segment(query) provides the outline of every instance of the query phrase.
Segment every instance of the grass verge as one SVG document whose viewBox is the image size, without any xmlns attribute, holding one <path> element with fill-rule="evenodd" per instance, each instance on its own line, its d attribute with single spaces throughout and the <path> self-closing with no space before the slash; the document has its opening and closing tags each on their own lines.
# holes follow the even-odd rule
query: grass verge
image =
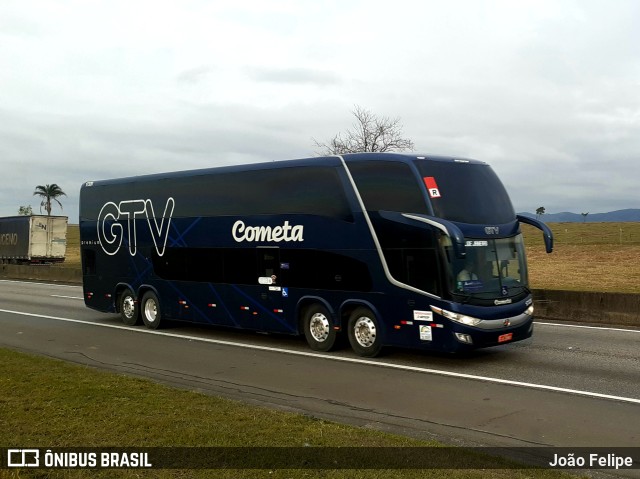
<svg viewBox="0 0 640 479">
<path fill-rule="evenodd" d="M 381 447 L 434 447 L 438 444 L 320 420 L 300 415 L 252 407 L 237 402 L 164 386 L 145 380 L 92 369 L 51 359 L 0 349 L 0 447 L 206 447 L 286 447 L 319 446 L 372 448 Z M 535 478 L 572 477 L 557 471 L 530 469 L 506 469 L 512 464 L 492 457 L 486 470 L 313 470 L 171 470 L 38 470 L 16 469 L 0 470 L 0 478 L 158 477 L 163 478 L 201 477 L 232 478 L 288 478 L 292 477 L 353 478 L 475 478 Z M 474 452 L 452 450 L 451 462 L 455 464 Z"/>
<path fill-rule="evenodd" d="M 640 223 L 551 223 L 550 226 L 554 234 L 555 243 L 554 252 L 548 255 L 544 252 L 542 233 L 527 225 L 522 225 L 528 262 L 531 288 L 541 289 L 602 292 L 640 293 Z"/>
</svg>

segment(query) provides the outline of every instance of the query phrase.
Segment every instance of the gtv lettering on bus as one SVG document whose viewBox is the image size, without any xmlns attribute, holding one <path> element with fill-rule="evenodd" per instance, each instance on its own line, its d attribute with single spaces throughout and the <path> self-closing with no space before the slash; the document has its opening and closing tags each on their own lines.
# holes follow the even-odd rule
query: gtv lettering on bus
<svg viewBox="0 0 640 479">
<path fill-rule="evenodd" d="M 164 212 L 160 221 L 156 217 L 151 199 L 141 200 L 128 200 L 118 203 L 108 202 L 103 205 L 98 216 L 97 225 L 98 238 L 103 251 L 109 255 L 114 255 L 120 250 L 125 233 L 123 225 L 126 225 L 129 248 L 129 255 L 135 256 L 137 249 L 136 217 L 146 217 L 148 227 L 158 255 L 163 256 L 165 250 L 172 217 L 175 205 L 174 199 L 170 197 L 166 202 Z"/>
<path fill-rule="evenodd" d="M 122 201 L 117 204 L 113 202 L 108 202 L 103 205 L 98 216 L 97 225 L 97 231 L 99 242 L 104 252 L 109 255 L 116 255 L 121 247 L 126 234 L 130 256 L 135 256 L 137 249 L 137 240 L 136 219 L 145 218 L 158 255 L 163 256 L 165 251 L 172 217 L 175 206 L 175 200 L 171 197 L 167 199 L 163 215 L 160 220 L 155 215 L 153 204 L 150 199 L 130 200 Z M 240 220 L 235 222 L 232 228 L 232 234 L 235 242 L 291 242 L 304 242 L 303 233 L 304 227 L 300 225 L 291 225 L 286 220 L 282 226 L 248 226 Z"/>
<path fill-rule="evenodd" d="M 245 241 L 250 242 L 300 242 L 304 241 L 303 236 L 303 225 L 297 225 L 291 226 L 287 220 L 283 225 L 274 227 L 268 226 L 247 226 L 243 221 L 239 220 L 234 223 L 232 230 L 233 239 L 237 242 L 241 242 Z"/>
</svg>

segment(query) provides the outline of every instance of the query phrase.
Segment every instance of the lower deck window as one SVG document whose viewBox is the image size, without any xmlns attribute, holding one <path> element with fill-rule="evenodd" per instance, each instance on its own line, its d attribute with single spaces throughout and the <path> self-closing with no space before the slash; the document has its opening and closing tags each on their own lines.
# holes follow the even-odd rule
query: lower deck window
<svg viewBox="0 0 640 479">
<path fill-rule="evenodd" d="M 167 248 L 163 256 L 153 255 L 153 265 L 155 274 L 164 279 L 182 281 L 253 285 L 258 284 L 258 277 L 276 275 L 278 283 L 290 287 L 332 290 L 367 291 L 372 290 L 372 281 L 368 266 L 364 262 L 344 254 L 320 250 L 295 249 L 283 250 L 276 248 Z M 265 270 L 265 250 L 269 253 L 269 270 Z"/>
</svg>

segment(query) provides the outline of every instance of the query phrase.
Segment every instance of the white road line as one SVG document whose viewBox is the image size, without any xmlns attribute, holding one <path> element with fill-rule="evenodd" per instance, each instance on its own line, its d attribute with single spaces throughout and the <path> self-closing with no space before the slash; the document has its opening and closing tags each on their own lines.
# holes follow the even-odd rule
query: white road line
<svg viewBox="0 0 640 479">
<path fill-rule="evenodd" d="M 33 285 L 38 285 L 49 286 L 69 288 L 81 288 L 83 285 L 74 285 L 66 284 L 50 283 L 30 281 L 14 280 L 4 279 L 0 279 L 0 283 L 4 282 L 9 283 L 13 283 Z"/>
<path fill-rule="evenodd" d="M 83 300 L 85 298 L 81 297 L 68 296 L 62 295 L 57 295 L 53 294 L 49 296 L 51 297 L 62 298 L 79 300 Z"/>
<path fill-rule="evenodd" d="M 560 327 L 588 329 L 603 330 L 623 332 L 640 333 L 640 330 L 632 329 L 628 329 L 608 327 L 596 326 L 579 325 L 573 324 L 553 323 L 541 322 L 535 321 L 534 324 L 537 325 L 553 326 Z"/>
<path fill-rule="evenodd" d="M 640 405 L 640 399 L 604 394 L 599 393 L 517 381 L 473 375 L 433 369 L 355 358 L 340 357 L 310 352 L 297 351 L 278 348 L 254 345 L 222 340 L 218 340 L 165 332 L 154 330 L 134 328 L 125 326 L 97 323 L 68 318 L 59 317 L 0 309 L 0 312 L 4 313 L 76 323 L 109 328 L 126 330 L 139 333 L 152 334 L 163 336 L 228 346 L 307 357 L 364 365 L 382 367 L 419 373 L 474 380 L 555 392 L 566 393 L 592 398 L 612 400 Z"/>
</svg>

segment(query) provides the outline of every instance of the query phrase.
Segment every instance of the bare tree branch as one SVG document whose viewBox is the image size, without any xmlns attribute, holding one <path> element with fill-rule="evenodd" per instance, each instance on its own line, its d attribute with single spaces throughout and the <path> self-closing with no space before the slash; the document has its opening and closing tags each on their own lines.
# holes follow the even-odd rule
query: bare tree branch
<svg viewBox="0 0 640 479">
<path fill-rule="evenodd" d="M 356 105 L 352 113 L 356 120 L 352 127 L 343 134 L 339 133 L 327 142 L 320 142 L 313 138 L 315 146 L 322 150 L 317 154 L 326 155 L 365 152 L 383 152 L 412 150 L 415 144 L 409 139 L 403 137 L 402 126 L 399 118 L 378 117 L 369 110 Z"/>
</svg>

